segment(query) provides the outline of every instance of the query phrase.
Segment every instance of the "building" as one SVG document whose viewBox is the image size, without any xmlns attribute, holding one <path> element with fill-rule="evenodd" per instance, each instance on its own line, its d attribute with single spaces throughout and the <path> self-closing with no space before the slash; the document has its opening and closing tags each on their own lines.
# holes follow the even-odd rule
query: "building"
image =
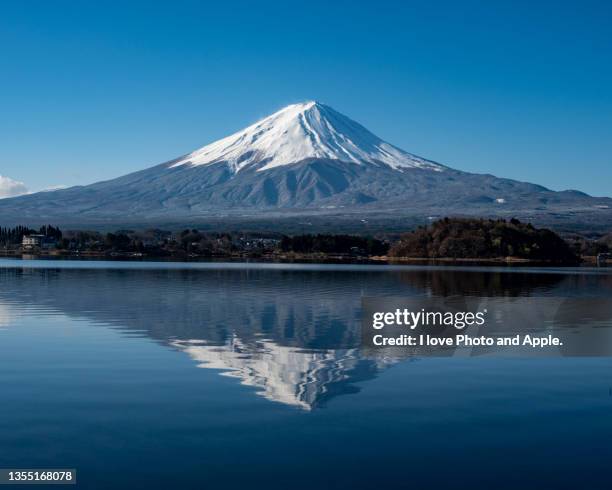
<svg viewBox="0 0 612 490">
<path fill-rule="evenodd" d="M 601 266 L 607 265 L 608 261 L 612 261 L 612 253 L 601 253 L 597 255 L 597 263 L 600 267 Z"/>
<path fill-rule="evenodd" d="M 38 234 L 32 234 L 30 235 L 24 235 L 22 239 L 22 246 L 23 250 L 28 250 L 47 249 L 54 248 L 55 244 L 55 240 L 52 238 L 44 235 Z"/>
</svg>

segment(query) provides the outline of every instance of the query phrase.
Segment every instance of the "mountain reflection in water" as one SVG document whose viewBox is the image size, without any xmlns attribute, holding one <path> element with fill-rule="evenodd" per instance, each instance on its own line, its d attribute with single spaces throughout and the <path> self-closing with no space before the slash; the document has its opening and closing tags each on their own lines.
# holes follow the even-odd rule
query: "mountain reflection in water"
<svg viewBox="0 0 612 490">
<path fill-rule="evenodd" d="M 222 374 L 236 378 L 267 399 L 308 410 L 323 405 L 335 396 L 359 392 L 358 383 L 372 378 L 401 359 L 380 354 L 364 353 L 360 348 L 360 302 L 362 296 L 425 296 L 476 295 L 501 297 L 591 295 L 609 295 L 612 290 L 612 276 L 604 273 L 538 272 L 420 267 L 401 269 L 322 267 L 318 269 L 247 267 L 243 269 L 228 268 L 221 264 L 211 268 L 143 269 L 137 264 L 115 268 L 64 268 L 51 262 L 35 267 L 15 262 L 0 269 L 0 327 L 6 327 L 11 309 L 26 309 L 30 312 L 55 312 L 151 338 L 164 345 L 185 353 L 202 368 L 218 369 Z"/>
</svg>

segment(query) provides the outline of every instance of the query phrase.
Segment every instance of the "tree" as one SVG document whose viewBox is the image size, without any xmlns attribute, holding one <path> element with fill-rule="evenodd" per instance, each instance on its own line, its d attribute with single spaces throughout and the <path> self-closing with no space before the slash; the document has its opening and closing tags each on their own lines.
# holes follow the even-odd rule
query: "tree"
<svg viewBox="0 0 612 490">
<path fill-rule="evenodd" d="M 467 258 L 484 259 L 511 256 L 528 259 L 559 263 L 577 263 L 577 257 L 566 242 L 551 230 L 537 229 L 530 224 L 524 224 L 514 218 L 508 222 L 504 220 L 449 218 L 444 218 L 425 228 L 421 227 L 402 236 L 400 240 L 391 247 L 389 254 L 394 257 L 435 258 Z"/>
</svg>

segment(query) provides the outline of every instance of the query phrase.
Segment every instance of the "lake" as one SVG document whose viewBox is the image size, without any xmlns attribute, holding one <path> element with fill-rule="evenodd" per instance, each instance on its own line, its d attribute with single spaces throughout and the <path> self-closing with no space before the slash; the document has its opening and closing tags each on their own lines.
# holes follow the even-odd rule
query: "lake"
<svg viewBox="0 0 612 490">
<path fill-rule="evenodd" d="M 609 462 L 612 457 L 612 358 L 398 358 L 365 354 L 360 347 L 360 309 L 363 296 L 404 296 L 585 297 L 612 298 L 612 271 L 604 269 L 553 269 L 404 266 L 49 261 L 1 259 L 0 264 L 0 450 L 1 468 L 76 468 L 80 488 L 340 489 L 411 488 L 610 488 Z"/>
</svg>

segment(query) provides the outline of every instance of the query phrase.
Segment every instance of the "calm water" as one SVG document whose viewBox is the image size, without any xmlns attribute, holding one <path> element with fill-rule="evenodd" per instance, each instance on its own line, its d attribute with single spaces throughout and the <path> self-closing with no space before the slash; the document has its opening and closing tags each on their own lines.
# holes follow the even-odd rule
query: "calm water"
<svg viewBox="0 0 612 490">
<path fill-rule="evenodd" d="M 168 264 L 0 260 L 0 467 L 75 467 L 81 488 L 337 489 L 412 488 L 609 488 L 612 484 L 612 358 L 513 359 L 461 358 L 399 359 L 367 356 L 359 350 L 360 297 L 382 295 L 585 296 L 612 297 L 612 272 L 584 269 L 548 270 L 362 266 L 301 266 L 242 264 Z"/>
</svg>

